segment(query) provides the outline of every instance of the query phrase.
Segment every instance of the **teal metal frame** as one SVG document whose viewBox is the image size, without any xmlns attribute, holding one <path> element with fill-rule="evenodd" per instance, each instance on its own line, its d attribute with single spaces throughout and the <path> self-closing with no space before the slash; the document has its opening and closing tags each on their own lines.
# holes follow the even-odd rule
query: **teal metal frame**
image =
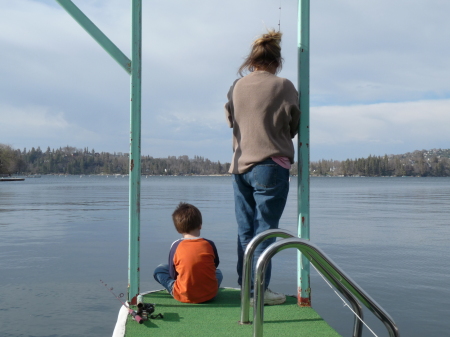
<svg viewBox="0 0 450 337">
<path fill-rule="evenodd" d="M 142 0 L 131 0 L 132 6 L 132 23 L 131 60 L 70 0 L 56 0 L 119 64 L 131 76 L 130 109 L 130 150 L 129 173 L 129 249 L 128 272 L 128 301 L 135 304 L 139 293 L 140 275 L 140 191 L 141 169 L 141 100 L 142 50 Z M 309 215 L 309 86 L 309 54 L 310 0 L 299 0 L 298 11 L 298 76 L 299 104 L 301 112 L 298 141 L 298 237 L 310 240 Z M 299 252 L 298 259 L 298 302 L 300 306 L 311 306 L 310 271 L 309 260 Z"/>
<path fill-rule="evenodd" d="M 131 0 L 132 18 L 132 31 L 131 52 L 132 56 L 131 61 L 71 0 L 56 0 L 104 49 L 109 53 L 130 76 L 130 145 L 129 168 L 129 249 L 128 272 L 128 302 L 135 304 L 139 293 L 140 275 L 140 191 L 141 169 L 141 104 L 142 44 L 142 0 Z"/>
<path fill-rule="evenodd" d="M 91 35 L 98 44 L 104 48 L 106 52 L 112 56 L 127 73 L 131 74 L 131 62 L 128 58 L 107 36 L 70 0 L 56 0 L 80 25 L 81 27 L 85 29 L 87 33 Z"/>
<path fill-rule="evenodd" d="M 137 304 L 137 295 L 139 294 L 140 276 L 140 204 L 141 170 L 141 90 L 142 58 L 142 4 L 141 0 L 132 0 L 132 42 L 131 95 L 130 118 L 130 158 L 129 181 L 129 237 L 128 300 L 133 304 Z"/>
<path fill-rule="evenodd" d="M 298 187 L 297 191 L 298 195 L 298 237 L 306 240 L 310 240 L 310 176 L 309 171 L 310 153 L 309 142 L 310 144 L 309 117 L 310 113 L 309 108 L 310 56 L 310 0 L 299 0 L 298 7 L 298 81 L 299 103 L 301 114 L 299 126 L 298 141 Z M 311 306 L 310 269 L 310 261 L 298 250 L 298 293 L 297 297 L 299 306 Z"/>
</svg>

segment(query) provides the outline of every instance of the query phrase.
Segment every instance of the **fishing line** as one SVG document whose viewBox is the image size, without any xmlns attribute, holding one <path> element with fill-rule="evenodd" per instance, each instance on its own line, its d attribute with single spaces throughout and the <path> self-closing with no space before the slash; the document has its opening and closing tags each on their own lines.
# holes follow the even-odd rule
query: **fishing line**
<svg viewBox="0 0 450 337">
<path fill-rule="evenodd" d="M 283 0 L 280 0 L 279 11 L 279 21 L 278 25 L 279 27 L 278 32 L 282 31 L 281 30 L 281 1 Z"/>
<path fill-rule="evenodd" d="M 113 295 L 120 303 L 121 301 L 121 304 L 127 308 L 129 308 L 120 298 L 124 297 L 124 294 L 122 293 L 118 294 L 120 295 L 118 296 L 113 292 L 113 288 L 108 288 L 107 284 L 105 283 L 101 280 L 100 281 Z"/>
<path fill-rule="evenodd" d="M 374 336 L 378 337 L 369 326 L 365 323 L 363 319 L 361 319 L 349 305 L 340 295 L 333 287 L 324 277 L 317 269 L 313 264 L 311 264 L 313 267 L 317 272 L 336 294 L 342 301 L 344 303 L 344 307 L 348 307 L 349 310 L 359 319 Z"/>
<path fill-rule="evenodd" d="M 120 293 L 118 297 L 113 291 L 113 288 L 108 288 L 107 284 L 100 280 L 100 281 L 113 295 L 128 311 L 129 314 L 140 324 L 141 324 L 144 322 L 143 318 L 141 318 L 135 310 L 129 308 L 129 306 L 124 303 L 121 299 L 125 295 L 122 293 Z"/>
</svg>

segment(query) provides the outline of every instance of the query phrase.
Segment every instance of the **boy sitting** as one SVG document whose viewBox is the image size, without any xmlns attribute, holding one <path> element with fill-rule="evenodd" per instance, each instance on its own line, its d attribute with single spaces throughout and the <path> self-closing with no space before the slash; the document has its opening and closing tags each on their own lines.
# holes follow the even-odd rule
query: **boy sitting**
<svg viewBox="0 0 450 337">
<path fill-rule="evenodd" d="M 154 277 L 157 282 L 164 286 L 173 297 L 180 302 L 189 303 L 201 303 L 210 300 L 216 296 L 223 277 L 220 270 L 216 269 L 219 264 L 219 258 L 215 244 L 211 241 L 200 237 L 200 231 L 202 227 L 202 216 L 200 211 L 195 206 L 185 203 L 180 203 L 172 215 L 173 222 L 178 233 L 182 234 L 183 238 L 176 241 L 172 244 L 169 256 L 169 265 L 163 263 L 157 267 L 154 272 Z"/>
</svg>

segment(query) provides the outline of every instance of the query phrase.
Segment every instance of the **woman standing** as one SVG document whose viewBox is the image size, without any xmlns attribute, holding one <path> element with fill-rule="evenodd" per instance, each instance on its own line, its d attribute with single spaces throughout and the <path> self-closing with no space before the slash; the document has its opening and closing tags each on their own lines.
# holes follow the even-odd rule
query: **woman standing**
<svg viewBox="0 0 450 337">
<path fill-rule="evenodd" d="M 233 179 L 236 218 L 238 225 L 238 260 L 237 269 L 239 286 L 242 282 L 243 255 L 247 245 L 254 236 L 266 230 L 278 228 L 279 222 L 285 206 L 289 189 L 289 170 L 294 160 L 294 148 L 292 139 L 297 134 L 300 114 L 298 103 L 298 94 L 293 84 L 289 80 L 275 76 L 282 68 L 281 46 L 281 32 L 270 31 L 253 42 L 251 51 L 238 71 L 242 77 L 244 71 L 249 71 L 249 74 L 235 81 L 229 91 L 225 111 L 228 123 L 233 130 L 233 155 L 230 169 Z M 271 275 L 271 264 L 269 264 L 265 276 L 265 284 L 264 303 L 271 305 L 280 304 L 285 301 L 285 296 L 271 291 L 268 287 Z M 263 241 L 257 248 L 254 255 L 253 270 L 257 260 L 266 247 L 275 242 L 274 238 Z"/>
</svg>

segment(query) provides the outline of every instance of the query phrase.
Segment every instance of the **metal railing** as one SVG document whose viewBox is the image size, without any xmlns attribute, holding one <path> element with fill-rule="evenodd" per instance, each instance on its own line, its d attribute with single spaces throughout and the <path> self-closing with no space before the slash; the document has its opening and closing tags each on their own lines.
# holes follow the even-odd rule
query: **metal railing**
<svg viewBox="0 0 450 337">
<path fill-rule="evenodd" d="M 258 245 L 265 240 L 275 237 L 280 237 L 285 238 L 296 237 L 288 231 L 281 229 L 272 229 L 263 232 L 253 238 L 248 244 L 245 251 L 243 261 L 242 281 L 241 298 L 241 315 L 240 324 L 251 324 L 249 320 L 249 305 L 251 289 L 252 264 L 254 253 Z"/>
<path fill-rule="evenodd" d="M 288 238 L 295 238 L 295 236 L 289 231 L 281 229 L 271 229 L 259 234 L 250 241 L 245 250 L 243 262 L 242 282 L 241 301 L 241 315 L 240 324 L 252 324 L 249 320 L 249 307 L 251 288 L 251 284 L 252 264 L 253 256 L 257 246 L 262 242 L 267 239 L 275 237 Z M 362 319 L 363 317 L 363 313 L 361 305 L 351 293 L 347 289 L 340 286 L 339 282 L 332 280 L 331 282 L 347 299 L 351 304 L 354 312 Z M 360 337 L 362 333 L 362 324 L 360 319 L 355 315 L 353 333 L 353 337 Z M 329 275 L 328 279 L 332 279 L 332 275 Z"/>
<path fill-rule="evenodd" d="M 385 310 L 378 304 L 359 286 L 347 275 L 317 246 L 306 240 L 294 237 L 290 237 L 276 242 L 270 245 L 260 256 L 256 265 L 254 287 L 254 302 L 253 337 L 260 337 L 263 335 L 264 295 L 265 271 L 270 260 L 274 255 L 283 250 L 289 248 L 295 248 L 301 251 L 316 268 L 342 293 L 347 297 L 355 308 L 353 301 L 358 300 L 372 312 L 376 317 L 380 319 L 387 329 L 390 337 L 400 337 L 398 328 L 393 320 Z M 354 332 L 354 336 L 361 336 L 361 327 L 357 328 L 355 323 Z M 265 239 L 258 238 L 259 242 Z M 273 235 L 273 233 L 269 233 L 266 235 Z M 286 235 L 285 230 L 282 235 Z M 260 236 L 264 236 L 263 232 Z"/>
</svg>

